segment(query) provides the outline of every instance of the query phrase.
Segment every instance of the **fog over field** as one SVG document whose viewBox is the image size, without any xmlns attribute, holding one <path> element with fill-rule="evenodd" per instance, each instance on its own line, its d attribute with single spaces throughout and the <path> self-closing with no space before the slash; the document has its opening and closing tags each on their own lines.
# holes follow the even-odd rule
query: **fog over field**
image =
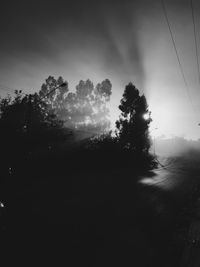
<svg viewBox="0 0 200 267">
<path fill-rule="evenodd" d="M 155 149 L 156 154 L 162 156 L 184 156 L 190 158 L 190 156 L 194 157 L 195 158 L 200 156 L 200 139 L 198 140 L 188 140 L 182 137 L 166 138 L 159 137 L 152 140 L 152 151 L 154 152 Z"/>
</svg>

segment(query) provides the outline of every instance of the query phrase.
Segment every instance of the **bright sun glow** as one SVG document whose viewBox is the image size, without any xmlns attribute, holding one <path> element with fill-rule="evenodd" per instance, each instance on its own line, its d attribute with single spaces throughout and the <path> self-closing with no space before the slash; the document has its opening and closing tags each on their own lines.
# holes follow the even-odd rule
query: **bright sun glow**
<svg viewBox="0 0 200 267">
<path fill-rule="evenodd" d="M 149 113 L 145 113 L 143 116 L 144 120 L 148 120 L 150 116 L 149 117 Z"/>
<path fill-rule="evenodd" d="M 161 136 L 170 137 L 173 135 L 174 120 L 173 113 L 171 110 L 164 107 L 162 108 L 157 107 L 152 110 L 152 112 L 151 116 L 153 120 L 150 127 L 150 132 L 153 137 Z"/>
</svg>

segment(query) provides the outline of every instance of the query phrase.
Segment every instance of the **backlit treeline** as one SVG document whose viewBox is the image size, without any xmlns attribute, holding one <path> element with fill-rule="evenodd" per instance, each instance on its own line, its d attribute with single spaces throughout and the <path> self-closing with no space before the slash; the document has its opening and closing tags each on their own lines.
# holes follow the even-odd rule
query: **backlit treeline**
<svg viewBox="0 0 200 267">
<path fill-rule="evenodd" d="M 107 79 L 99 83 L 95 86 L 89 79 L 85 81 L 81 80 L 76 87 L 74 92 L 71 92 L 68 85 L 68 82 L 61 77 L 56 80 L 53 76 L 49 76 L 43 84 L 39 92 L 39 96 L 44 99 L 49 109 L 56 115 L 58 119 L 62 120 L 65 126 L 71 128 L 84 130 L 85 128 L 99 132 L 103 132 L 109 130 L 110 125 L 109 114 L 109 110 L 107 105 L 110 100 L 110 97 L 112 93 L 112 86 L 111 82 Z M 58 87 L 64 83 L 67 85 L 63 87 Z M 55 90 L 53 89 L 58 88 Z"/>
</svg>

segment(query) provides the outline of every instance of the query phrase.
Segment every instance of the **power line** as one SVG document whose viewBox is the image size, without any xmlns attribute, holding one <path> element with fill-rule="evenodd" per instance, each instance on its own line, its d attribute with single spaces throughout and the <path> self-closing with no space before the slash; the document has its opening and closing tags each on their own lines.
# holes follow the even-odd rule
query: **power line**
<svg viewBox="0 0 200 267">
<path fill-rule="evenodd" d="M 192 108 L 194 112 L 195 116 L 197 116 L 197 112 L 195 111 L 195 107 L 194 107 L 192 99 L 189 91 L 189 87 L 186 79 L 182 65 L 180 59 L 178 51 L 176 45 L 175 40 L 171 27 L 168 16 L 164 0 L 161 0 L 163 10 L 163 14 L 164 13 L 167 24 L 171 37 L 173 45 L 177 59 L 181 74 L 182 75 L 186 90 L 188 98 L 190 101 Z"/>
<path fill-rule="evenodd" d="M 196 26 L 194 12 L 193 0 L 190 0 L 190 3 L 192 15 L 193 28 L 194 34 L 195 47 L 196 57 L 196 61 L 198 73 L 198 78 L 199 84 L 200 86 L 200 68 L 199 61 L 198 52 L 197 39 L 197 35 Z"/>
</svg>

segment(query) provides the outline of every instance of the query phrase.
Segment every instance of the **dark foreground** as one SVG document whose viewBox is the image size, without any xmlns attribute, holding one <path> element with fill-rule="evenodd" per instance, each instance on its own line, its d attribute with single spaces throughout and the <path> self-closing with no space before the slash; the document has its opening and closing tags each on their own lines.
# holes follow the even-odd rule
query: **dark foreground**
<svg viewBox="0 0 200 267">
<path fill-rule="evenodd" d="M 184 246 L 184 240 L 189 224 L 189 212 L 192 201 L 191 197 L 194 187 L 194 183 L 190 181 L 191 187 L 185 186 L 183 191 L 166 188 L 149 183 L 141 183 L 142 178 L 138 171 L 134 171 L 134 164 L 120 167 L 118 163 L 111 168 L 107 168 L 103 160 L 98 164 L 99 168 L 95 166 L 84 168 L 80 165 L 72 164 L 63 157 L 56 161 L 55 157 L 37 158 L 31 156 L 24 161 L 12 166 L 8 174 L 5 170 L 6 183 L 1 195 L 6 208 L 2 208 L 1 238 L 3 247 L 2 253 L 8 262 L 14 258 L 16 265 L 20 264 L 40 266 L 47 266 L 51 264 L 57 266 L 79 266 L 83 265 L 90 266 L 126 266 L 149 267 L 153 266 L 172 267 L 178 267 Z M 142 176 L 153 180 L 159 173 L 149 172 Z M 6 171 L 9 166 L 4 166 Z M 177 186 L 180 190 L 181 184 Z"/>
</svg>

